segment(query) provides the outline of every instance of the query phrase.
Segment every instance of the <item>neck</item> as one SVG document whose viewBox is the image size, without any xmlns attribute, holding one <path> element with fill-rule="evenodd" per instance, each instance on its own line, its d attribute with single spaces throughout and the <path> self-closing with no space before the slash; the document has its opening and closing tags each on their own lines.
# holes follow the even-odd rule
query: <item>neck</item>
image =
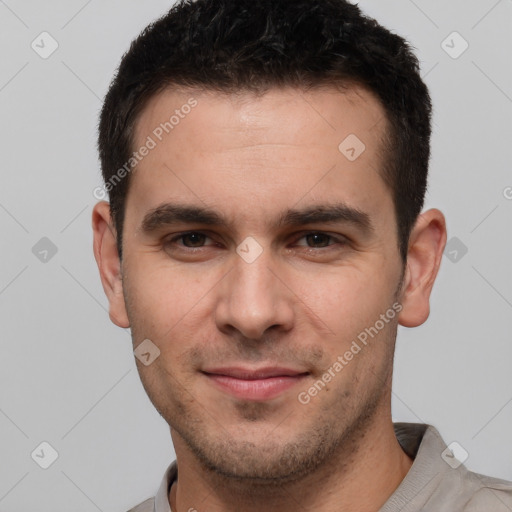
<svg viewBox="0 0 512 512">
<path fill-rule="evenodd" d="M 353 512 L 377 512 L 405 477 L 413 462 L 401 448 L 396 438 L 390 415 L 371 423 L 364 433 L 356 432 L 350 439 L 346 439 L 318 470 L 297 480 L 278 483 L 274 486 L 267 483 L 257 483 L 230 479 L 204 468 L 191 452 L 181 437 L 173 431 L 173 440 L 176 452 L 179 479 L 171 489 L 169 500 L 173 512 L 189 512 L 207 510 L 211 512 L 235 512 L 241 509 L 247 512 L 258 512 L 263 509 L 269 512 L 295 512 L 297 508 L 312 509 L 322 512 L 340 511 Z"/>
</svg>

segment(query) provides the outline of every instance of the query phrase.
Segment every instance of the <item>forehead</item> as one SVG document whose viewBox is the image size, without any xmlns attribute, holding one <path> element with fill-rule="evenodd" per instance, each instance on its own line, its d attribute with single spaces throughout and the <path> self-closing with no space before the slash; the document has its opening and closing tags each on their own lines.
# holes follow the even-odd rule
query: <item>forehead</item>
<svg viewBox="0 0 512 512">
<path fill-rule="evenodd" d="M 265 93 L 241 92 L 233 94 L 187 89 L 168 89 L 152 97 L 137 121 L 134 137 L 135 151 L 150 141 L 153 147 L 137 165 L 132 175 L 127 204 L 135 208 L 140 216 L 146 210 L 164 202 L 178 199 L 222 209 L 231 219 L 268 218 L 285 207 L 342 201 L 347 204 L 377 214 L 383 209 L 392 207 L 390 192 L 380 177 L 380 170 L 383 164 L 382 137 L 387 127 L 385 112 L 379 101 L 365 89 L 354 86 L 341 91 L 335 88 L 325 88 L 306 91 L 293 88 L 271 89 Z"/>
<path fill-rule="evenodd" d="M 217 143 L 221 137 L 225 143 L 226 131 L 236 131 L 240 141 L 254 142 L 259 134 L 261 142 L 269 144 L 289 141 L 293 144 L 311 138 L 312 134 L 323 137 L 329 130 L 335 141 L 348 129 L 371 144 L 379 140 L 387 126 L 386 114 L 380 102 L 373 93 L 360 86 L 354 85 L 341 88 L 323 86 L 307 91 L 293 87 L 272 88 L 265 92 L 238 91 L 233 93 L 179 88 L 168 88 L 152 97 L 147 103 L 135 125 L 135 143 L 153 132 L 158 138 L 161 127 L 164 131 L 163 136 L 173 134 L 169 138 L 180 139 L 180 133 L 186 137 L 186 125 L 192 122 L 182 123 L 187 117 L 198 123 L 209 121 L 211 128 L 209 137 L 195 141 L 197 147 L 208 149 L 209 145 Z M 166 131 L 161 125 L 170 124 Z"/>
</svg>

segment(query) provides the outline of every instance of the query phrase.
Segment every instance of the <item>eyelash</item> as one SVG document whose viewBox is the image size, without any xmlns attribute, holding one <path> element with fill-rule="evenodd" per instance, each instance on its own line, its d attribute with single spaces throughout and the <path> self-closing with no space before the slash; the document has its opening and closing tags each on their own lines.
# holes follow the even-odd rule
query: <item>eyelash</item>
<svg viewBox="0 0 512 512">
<path fill-rule="evenodd" d="M 319 235 L 328 237 L 330 242 L 335 241 L 326 246 L 321 247 L 299 246 L 312 251 L 322 249 L 327 250 L 335 245 L 344 246 L 348 244 L 348 238 L 341 236 L 337 237 L 328 233 L 321 231 L 310 231 L 302 233 L 296 240 L 297 241 L 312 235 Z M 211 239 L 207 234 L 200 231 L 189 231 L 176 235 L 164 242 L 165 247 L 174 244 L 181 239 L 185 238 L 186 236 L 196 234 L 204 236 Z M 179 248 L 191 252 L 199 251 L 208 246 L 192 247 L 188 247 L 182 244 Z"/>
</svg>

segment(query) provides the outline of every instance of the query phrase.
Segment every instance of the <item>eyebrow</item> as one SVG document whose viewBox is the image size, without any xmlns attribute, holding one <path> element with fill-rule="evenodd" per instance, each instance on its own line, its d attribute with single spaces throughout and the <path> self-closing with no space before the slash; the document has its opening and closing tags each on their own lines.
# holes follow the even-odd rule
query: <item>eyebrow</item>
<svg viewBox="0 0 512 512">
<path fill-rule="evenodd" d="M 283 212 L 277 219 L 274 227 L 291 227 L 321 223 L 347 223 L 359 228 L 365 235 L 375 232 L 369 214 L 358 209 L 342 203 L 335 204 L 315 205 L 299 209 L 289 209 Z M 142 221 L 140 230 L 148 234 L 177 223 L 194 224 L 201 224 L 211 226 L 227 226 L 229 221 L 218 212 L 206 207 L 173 203 L 164 203 L 146 213 Z"/>
</svg>

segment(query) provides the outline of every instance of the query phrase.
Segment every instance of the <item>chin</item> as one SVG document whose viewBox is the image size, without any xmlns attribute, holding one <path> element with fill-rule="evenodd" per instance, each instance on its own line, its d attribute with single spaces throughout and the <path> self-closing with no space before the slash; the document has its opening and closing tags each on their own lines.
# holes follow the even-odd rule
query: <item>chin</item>
<svg viewBox="0 0 512 512">
<path fill-rule="evenodd" d="M 209 435 L 185 429 L 184 435 L 178 432 L 193 453 L 205 469 L 221 477 L 247 485 L 272 485 L 279 486 L 286 482 L 292 482 L 301 479 L 314 471 L 329 458 L 337 443 L 331 428 L 326 428 L 322 431 L 316 430 L 293 435 L 287 432 L 286 440 L 281 443 L 269 432 L 261 432 L 260 436 L 246 432 L 244 439 L 237 439 L 234 433 L 231 437 L 225 429 L 219 433 L 225 439 L 214 439 Z"/>
</svg>

